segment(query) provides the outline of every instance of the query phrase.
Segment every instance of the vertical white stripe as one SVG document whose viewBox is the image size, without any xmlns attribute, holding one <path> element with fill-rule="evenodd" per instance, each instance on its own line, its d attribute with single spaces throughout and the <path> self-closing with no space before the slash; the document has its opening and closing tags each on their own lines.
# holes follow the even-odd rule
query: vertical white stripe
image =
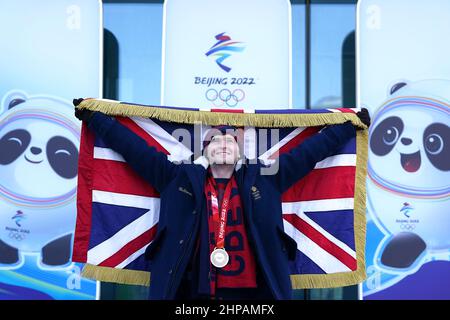
<svg viewBox="0 0 450 320">
<path fill-rule="evenodd" d="M 244 130 L 244 154 L 247 159 L 255 159 L 257 156 L 256 132 L 256 129 L 253 127 L 245 127 Z"/>
</svg>

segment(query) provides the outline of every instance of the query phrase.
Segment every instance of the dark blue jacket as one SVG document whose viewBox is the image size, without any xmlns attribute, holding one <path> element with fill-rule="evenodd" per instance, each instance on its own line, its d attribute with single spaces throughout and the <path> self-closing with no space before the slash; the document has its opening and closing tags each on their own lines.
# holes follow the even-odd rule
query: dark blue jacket
<svg viewBox="0 0 450 320">
<path fill-rule="evenodd" d="M 154 240 L 146 249 L 146 256 L 151 262 L 150 299 L 174 299 L 184 273 L 193 253 L 194 245 L 198 235 L 201 216 L 206 216 L 206 199 L 204 195 L 204 187 L 206 175 L 206 165 L 196 164 L 175 164 L 169 161 L 166 155 L 147 145 L 145 141 L 111 118 L 100 113 L 94 113 L 89 125 L 104 140 L 107 145 L 120 154 L 135 171 L 159 191 L 161 199 L 160 215 L 157 234 Z M 244 211 L 248 237 L 265 280 L 275 299 L 291 299 L 292 291 L 288 261 L 295 259 L 297 246 L 296 242 L 284 232 L 282 216 L 281 196 L 283 192 L 313 169 L 316 163 L 331 155 L 350 139 L 355 137 L 355 129 L 350 122 L 340 125 L 330 126 L 306 140 L 299 146 L 279 157 L 279 170 L 275 175 L 261 175 L 262 164 L 243 164 L 235 171 L 235 175 Z"/>
</svg>

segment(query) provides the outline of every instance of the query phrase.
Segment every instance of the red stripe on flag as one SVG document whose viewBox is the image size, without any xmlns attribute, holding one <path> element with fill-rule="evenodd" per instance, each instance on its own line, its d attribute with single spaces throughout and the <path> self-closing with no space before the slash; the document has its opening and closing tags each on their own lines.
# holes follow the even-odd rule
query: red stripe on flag
<svg viewBox="0 0 450 320">
<path fill-rule="evenodd" d="M 341 166 L 339 167 L 334 167 L 318 169 L 315 169 L 288 189 L 282 196 L 282 202 L 291 202 L 340 198 L 354 198 L 354 186 L 356 167 L 354 166 Z"/>
<path fill-rule="evenodd" d="M 273 159 L 277 157 L 281 154 L 288 152 L 293 148 L 297 146 L 301 143 L 306 139 L 319 131 L 324 127 L 321 126 L 317 126 L 319 127 L 309 127 L 305 129 L 297 135 L 291 139 L 278 150 L 278 154 L 276 153 L 272 154 L 269 158 L 269 159 Z"/>
<path fill-rule="evenodd" d="M 91 218 L 92 196 L 93 170 L 93 157 L 94 135 L 92 131 L 88 130 L 86 125 L 84 122 L 82 125 L 80 141 L 80 149 L 78 167 L 77 204 L 77 213 L 73 249 L 72 260 L 76 262 L 86 262 L 91 229 Z"/>
<path fill-rule="evenodd" d="M 99 266 L 115 267 L 124 261 L 134 253 L 142 248 L 153 240 L 156 234 L 157 228 L 157 224 L 152 227 L 152 228 L 141 234 L 141 235 L 129 242 L 114 254 L 100 263 Z"/>
<path fill-rule="evenodd" d="M 334 110 L 338 110 L 342 112 L 343 113 L 355 113 L 355 111 L 348 108 L 337 108 Z"/>
<path fill-rule="evenodd" d="M 106 191 L 118 193 L 122 193 L 142 196 L 159 198 L 159 194 L 154 187 L 140 176 L 126 163 L 117 161 L 96 159 L 95 158 L 93 167 L 96 173 L 94 177 L 93 186 L 94 190 Z"/>
<path fill-rule="evenodd" d="M 336 258 L 345 265 L 351 270 L 356 270 L 357 266 L 357 262 L 355 258 L 350 255 L 338 246 L 333 242 L 328 239 L 321 233 L 302 219 L 295 214 L 284 214 L 283 217 L 285 220 L 289 222 L 302 233 L 327 252 Z"/>
<path fill-rule="evenodd" d="M 132 119 L 124 117 L 116 117 L 117 120 L 122 124 L 139 136 L 145 140 L 149 146 L 151 146 L 155 147 L 157 151 L 162 152 L 167 155 L 169 154 L 169 151 L 164 148 L 161 144 L 148 133 L 143 129 L 136 124 Z"/>
</svg>

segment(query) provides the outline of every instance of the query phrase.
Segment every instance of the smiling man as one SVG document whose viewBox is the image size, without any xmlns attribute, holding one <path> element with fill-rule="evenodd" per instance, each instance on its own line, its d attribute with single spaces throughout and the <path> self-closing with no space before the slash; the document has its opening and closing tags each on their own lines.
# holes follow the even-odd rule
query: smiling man
<svg viewBox="0 0 450 320">
<path fill-rule="evenodd" d="M 175 164 L 169 161 L 166 155 L 147 145 L 145 141 L 112 118 L 98 112 L 76 109 L 75 115 L 97 133 L 106 144 L 120 154 L 136 172 L 154 186 L 160 194 L 161 204 L 157 235 L 146 250 L 145 257 L 151 262 L 150 299 L 291 299 L 292 290 L 288 262 L 296 257 L 297 243 L 284 232 L 282 214 L 281 195 L 298 180 L 310 172 L 318 162 L 332 154 L 355 136 L 355 127 L 349 122 L 327 127 L 287 153 L 283 153 L 278 159 L 278 169 L 269 174 L 263 174 L 264 165 L 260 163 L 250 163 L 242 154 L 240 129 L 226 125 L 214 127 L 208 130 L 203 142 L 203 155 L 191 164 Z M 366 109 L 357 114 L 366 126 L 371 123 Z M 74 100 L 76 106 L 81 100 Z"/>
<path fill-rule="evenodd" d="M 203 143 L 204 153 L 210 164 L 212 173 L 215 178 L 230 178 L 236 164 L 240 157 L 240 148 L 237 140 L 238 138 L 238 133 L 237 129 L 231 126 L 217 126 L 208 130 Z"/>
</svg>

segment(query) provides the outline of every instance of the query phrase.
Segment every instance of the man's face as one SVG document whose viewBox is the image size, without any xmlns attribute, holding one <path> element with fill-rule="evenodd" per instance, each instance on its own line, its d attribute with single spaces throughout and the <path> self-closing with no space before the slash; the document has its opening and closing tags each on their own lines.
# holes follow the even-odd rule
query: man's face
<svg viewBox="0 0 450 320">
<path fill-rule="evenodd" d="M 210 142 L 206 149 L 206 156 L 210 163 L 211 164 L 235 164 L 239 157 L 239 148 L 238 144 L 233 136 L 228 134 L 224 135 L 219 134 L 212 137 Z"/>
</svg>

